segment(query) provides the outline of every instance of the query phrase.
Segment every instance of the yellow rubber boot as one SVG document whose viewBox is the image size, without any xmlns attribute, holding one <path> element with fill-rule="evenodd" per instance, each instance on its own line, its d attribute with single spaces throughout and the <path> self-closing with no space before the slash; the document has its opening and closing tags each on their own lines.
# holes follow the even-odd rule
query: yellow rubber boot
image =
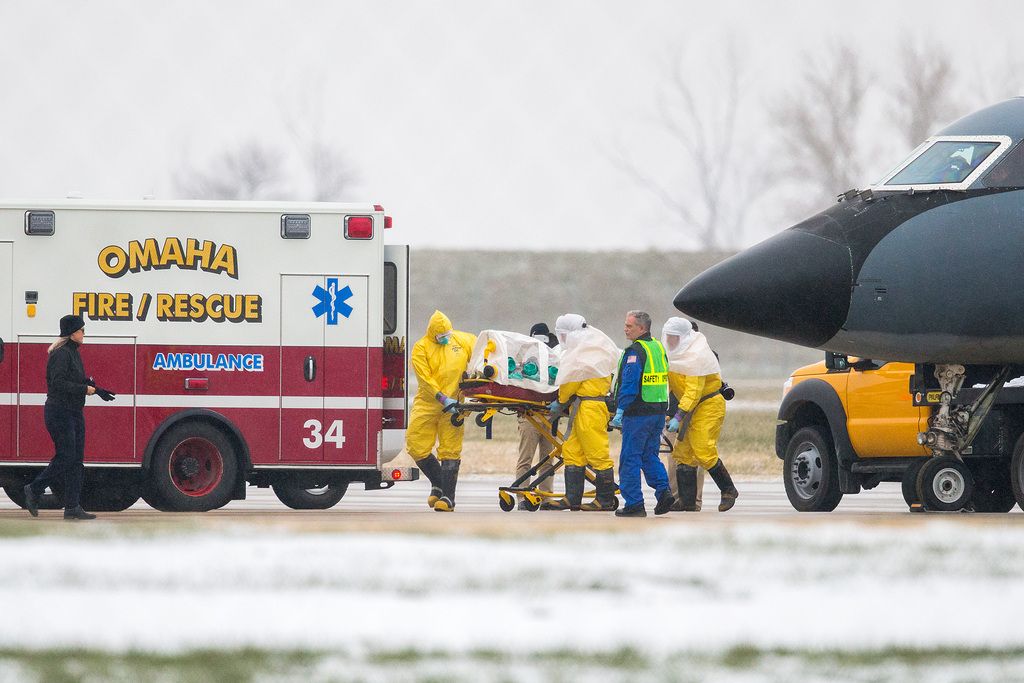
<svg viewBox="0 0 1024 683">
<path fill-rule="evenodd" d="M 433 505 L 434 511 L 441 512 L 449 512 L 454 511 L 455 503 L 455 493 L 457 482 L 459 469 L 461 462 L 460 460 L 445 460 L 440 462 L 441 470 L 441 490 L 442 494 Z"/>
</svg>

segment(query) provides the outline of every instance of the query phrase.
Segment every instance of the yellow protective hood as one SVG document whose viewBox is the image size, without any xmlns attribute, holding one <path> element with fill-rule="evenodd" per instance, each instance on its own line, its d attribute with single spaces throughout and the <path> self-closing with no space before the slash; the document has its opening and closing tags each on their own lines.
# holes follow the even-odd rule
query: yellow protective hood
<svg viewBox="0 0 1024 683">
<path fill-rule="evenodd" d="M 452 331 L 453 327 L 449 318 L 439 310 L 435 310 L 429 320 L 426 334 L 426 338 L 436 343 L 436 337 Z"/>
</svg>

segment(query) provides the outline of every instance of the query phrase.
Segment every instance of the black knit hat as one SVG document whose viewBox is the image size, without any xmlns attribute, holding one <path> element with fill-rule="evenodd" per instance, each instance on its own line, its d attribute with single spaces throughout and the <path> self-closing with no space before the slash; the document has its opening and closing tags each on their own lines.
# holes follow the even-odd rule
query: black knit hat
<svg viewBox="0 0 1024 683">
<path fill-rule="evenodd" d="M 85 321 L 81 316 L 73 315 L 65 315 L 60 320 L 60 337 L 68 337 L 79 330 L 83 329 L 85 326 Z"/>
<path fill-rule="evenodd" d="M 530 336 L 546 335 L 548 339 L 547 344 L 550 348 L 554 348 L 558 343 L 556 336 L 551 333 L 546 323 L 541 322 L 533 325 L 530 331 Z"/>
</svg>

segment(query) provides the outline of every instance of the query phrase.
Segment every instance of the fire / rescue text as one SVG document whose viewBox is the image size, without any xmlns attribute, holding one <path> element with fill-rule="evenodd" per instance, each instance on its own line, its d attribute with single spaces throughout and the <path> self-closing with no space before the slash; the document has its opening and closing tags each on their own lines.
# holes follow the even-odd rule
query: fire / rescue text
<svg viewBox="0 0 1024 683">
<path fill-rule="evenodd" d="M 241 294 L 157 293 L 154 297 L 147 293 L 140 295 L 137 308 L 133 310 L 133 294 L 124 292 L 113 293 L 103 292 L 74 292 L 72 296 L 72 310 L 74 314 L 86 316 L 91 320 L 128 321 L 134 319 L 141 321 L 147 320 L 151 308 L 155 309 L 156 320 L 171 322 L 245 322 L 262 323 L 262 296 L 254 294 Z"/>
</svg>

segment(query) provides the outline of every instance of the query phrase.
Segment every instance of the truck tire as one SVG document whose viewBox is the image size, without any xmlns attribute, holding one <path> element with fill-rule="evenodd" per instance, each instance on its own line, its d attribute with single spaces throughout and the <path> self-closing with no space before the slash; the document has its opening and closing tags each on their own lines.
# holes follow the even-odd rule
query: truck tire
<svg viewBox="0 0 1024 683">
<path fill-rule="evenodd" d="M 347 491 L 348 483 L 332 484 L 317 488 L 304 488 L 296 484 L 281 483 L 272 485 L 273 490 L 278 499 L 287 507 L 298 510 L 325 510 L 331 508 L 339 502 Z"/>
<path fill-rule="evenodd" d="M 1009 468 L 1009 461 L 1005 460 L 984 463 L 980 466 L 976 466 L 968 460 L 975 482 L 972 506 L 976 512 L 991 513 L 1008 513 L 1016 504 Z"/>
<path fill-rule="evenodd" d="M 904 472 L 901 481 L 901 486 L 903 497 L 909 508 L 922 502 L 917 492 L 917 479 L 921 468 L 927 461 L 927 457 L 922 457 L 914 460 Z"/>
<path fill-rule="evenodd" d="M 154 451 L 149 473 L 149 489 L 146 493 L 146 501 L 159 510 L 187 512 L 209 511 L 223 506 L 231 500 L 238 474 L 237 456 L 231 442 L 221 430 L 211 424 L 200 421 L 187 421 L 172 427 L 159 441 Z"/>
<path fill-rule="evenodd" d="M 971 501 L 974 491 L 974 478 L 969 469 L 963 462 L 952 456 L 929 457 L 919 471 L 917 483 L 917 491 L 926 509 L 937 511 L 960 511 Z"/>
<path fill-rule="evenodd" d="M 841 500 L 843 495 L 839 487 L 838 461 L 829 436 L 821 426 L 808 426 L 797 431 L 789 440 L 784 459 L 784 483 L 786 492 L 792 506 L 799 512 L 829 512 L 835 509 Z"/>
<path fill-rule="evenodd" d="M 1012 491 L 1017 504 L 1024 510 L 1024 433 L 1016 440 L 1010 465 L 1010 478 Z"/>
<path fill-rule="evenodd" d="M 128 509 L 140 499 L 140 493 L 137 486 L 131 485 L 123 486 L 109 486 L 101 488 L 85 488 L 82 493 L 81 504 L 86 511 L 97 512 L 119 512 Z"/>
</svg>

